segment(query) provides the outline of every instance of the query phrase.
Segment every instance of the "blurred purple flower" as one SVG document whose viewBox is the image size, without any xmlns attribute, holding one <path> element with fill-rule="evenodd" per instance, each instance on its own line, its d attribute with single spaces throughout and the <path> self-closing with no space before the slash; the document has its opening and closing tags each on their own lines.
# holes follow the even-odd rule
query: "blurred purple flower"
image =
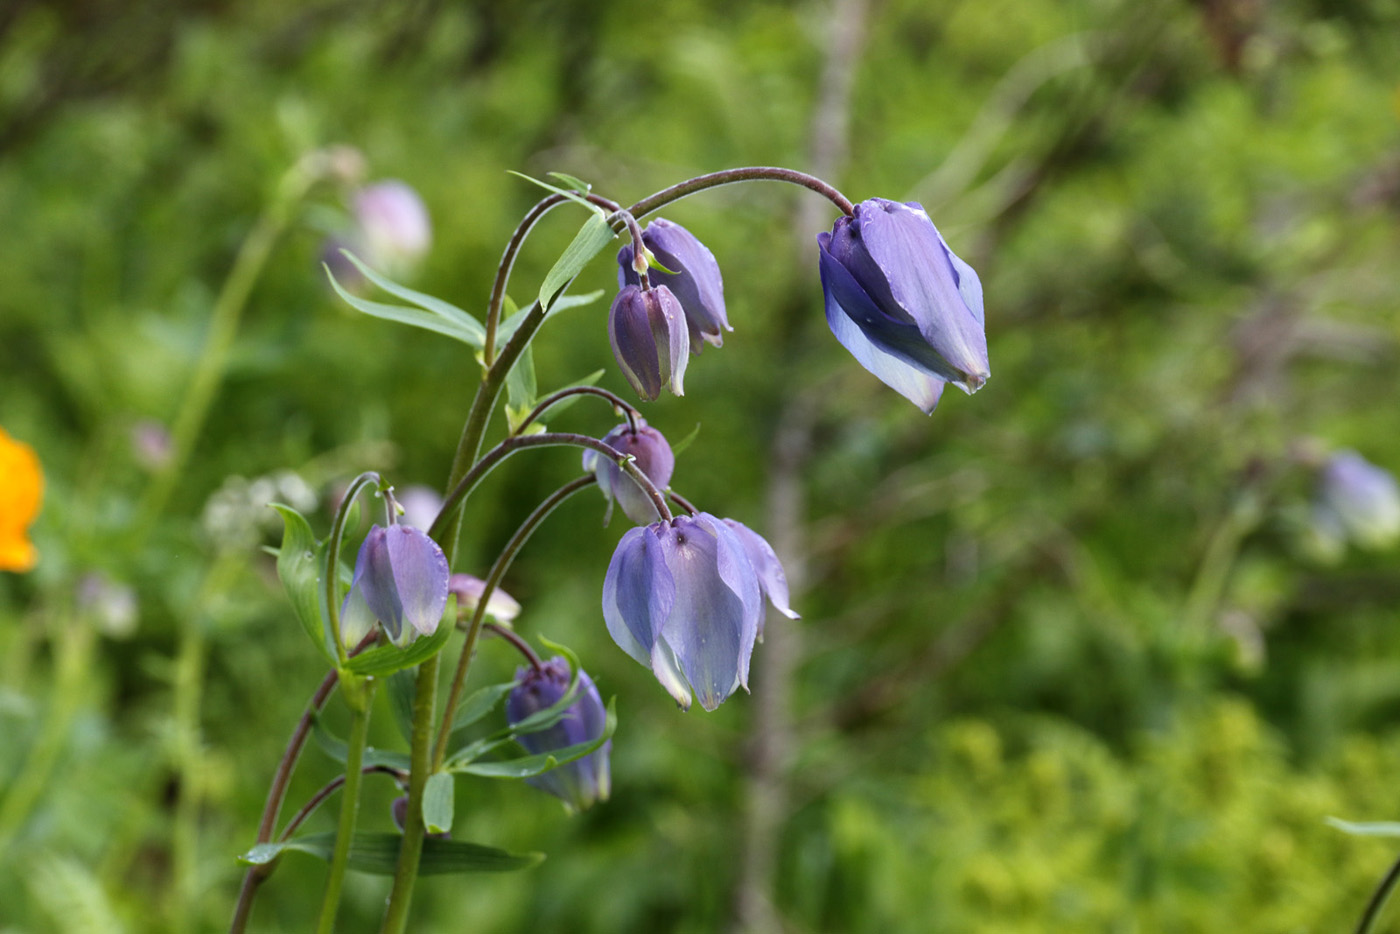
<svg viewBox="0 0 1400 934">
<path fill-rule="evenodd" d="M 664 490 L 670 482 L 675 464 L 674 455 L 667 441 L 660 432 L 638 419 L 635 432 L 626 422 L 616 427 L 600 440 L 623 454 L 632 456 L 637 466 L 659 490 Z M 620 467 L 612 460 L 588 448 L 582 455 L 583 470 L 595 473 L 599 486 L 609 503 L 616 502 L 631 521 L 641 526 L 658 520 L 657 510 L 650 496 Z"/>
<path fill-rule="evenodd" d="M 1333 454 L 1324 465 L 1319 475 L 1319 483 L 1314 520 L 1334 537 L 1350 541 L 1363 548 L 1379 549 L 1390 546 L 1400 538 L 1400 488 L 1391 473 L 1369 462 L 1355 451 L 1343 450 Z"/>
<path fill-rule="evenodd" d="M 532 754 L 548 753 L 595 740 L 603 735 L 606 724 L 606 711 L 596 687 L 586 672 L 579 670 L 576 699 L 561 719 L 543 730 L 519 734 L 515 739 Z M 581 811 L 610 796 L 610 740 L 588 755 L 526 779 L 528 783 L 561 799 L 571 811 Z M 507 699 L 506 710 L 508 722 L 513 726 L 536 712 L 552 706 L 566 695 L 571 675 L 569 664 L 560 656 L 541 663 L 539 668 L 528 666 L 516 670 L 516 685 Z"/>
<path fill-rule="evenodd" d="M 485 589 L 485 581 L 464 573 L 452 574 L 449 580 L 449 592 L 457 597 L 457 609 L 459 613 L 475 610 Z M 492 593 L 487 602 L 486 615 L 501 624 L 508 625 L 516 618 L 521 610 L 521 605 L 511 596 L 498 587 Z"/>
<path fill-rule="evenodd" d="M 658 217 L 649 223 L 642 235 L 643 244 L 670 273 L 653 266 L 647 273 L 652 284 L 666 286 L 681 304 L 688 326 L 690 353 L 698 355 L 706 341 L 718 347 L 723 344 L 723 331 L 732 331 L 726 316 L 721 272 L 713 254 L 685 228 Z M 619 286 L 640 285 L 640 278 L 634 268 L 634 245 L 629 243 L 619 251 Z"/>
<path fill-rule="evenodd" d="M 610 340 L 615 357 L 626 379 L 642 399 L 649 401 L 656 400 L 664 386 L 677 396 L 683 395 L 683 377 L 689 354 L 689 333 L 680 303 L 666 286 L 659 286 L 643 291 L 637 286 L 628 285 L 621 289 L 610 310 L 608 325 Z"/>
<path fill-rule="evenodd" d="M 630 530 L 622 537 L 607 571 L 603 593 L 603 612 L 610 634 L 623 650 L 651 670 L 683 710 L 689 708 L 694 690 L 705 710 L 713 710 L 740 686 L 747 688 L 749 662 L 763 614 L 761 584 L 743 542 L 727 524 L 705 512 Z"/>
<path fill-rule="evenodd" d="M 867 370 L 930 414 L 936 406 L 946 381 L 970 393 L 982 387 L 989 375 L 981 284 L 974 270 L 952 253 L 920 204 L 871 199 L 856 205 L 854 216 L 839 217 L 830 233 L 818 233 L 820 269 L 825 295 L 827 321 L 834 335 Z"/>
<path fill-rule="evenodd" d="M 406 183 L 398 180 L 387 180 L 368 185 L 357 192 L 353 200 L 353 214 L 358 235 L 355 239 L 362 243 L 368 255 L 362 258 L 371 265 L 395 272 L 410 268 L 423 258 L 432 243 L 431 225 L 426 207 L 416 191 Z"/>
<path fill-rule="evenodd" d="M 110 637 L 118 639 L 129 637 L 135 632 L 139 611 L 136 593 L 130 586 L 117 582 L 102 571 L 90 571 L 80 578 L 77 587 L 77 603 L 81 609 L 90 613 L 100 631 Z"/>
<path fill-rule="evenodd" d="M 418 633 L 431 636 L 439 624 L 447 602 L 449 574 L 447 561 L 440 547 L 421 530 L 397 523 L 387 528 L 373 525 L 358 554 L 352 584 L 341 608 L 341 634 L 346 646 L 353 646 L 363 639 L 378 619 L 394 644 L 405 645 Z"/>
<path fill-rule="evenodd" d="M 429 529 L 443 506 L 443 497 L 433 488 L 422 485 L 410 485 L 395 493 L 395 499 L 404 511 L 401 518 L 402 523 L 425 531 Z"/>
<path fill-rule="evenodd" d="M 152 419 L 142 419 L 131 428 L 130 439 L 133 454 L 137 462 L 144 468 L 153 472 L 158 471 L 168 464 L 173 454 L 173 443 L 168 429 L 161 423 Z"/>
</svg>

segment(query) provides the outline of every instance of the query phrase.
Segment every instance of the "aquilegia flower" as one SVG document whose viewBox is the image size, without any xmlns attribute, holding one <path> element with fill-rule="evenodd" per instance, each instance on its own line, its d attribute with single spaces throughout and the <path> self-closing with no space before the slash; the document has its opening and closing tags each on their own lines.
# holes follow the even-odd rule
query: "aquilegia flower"
<svg viewBox="0 0 1400 934">
<path fill-rule="evenodd" d="M 1315 512 L 1316 521 L 1339 540 L 1348 540 L 1363 548 L 1384 548 L 1400 539 L 1400 488 L 1391 473 L 1371 463 L 1354 451 L 1344 450 L 1334 453 L 1321 470 Z"/>
<path fill-rule="evenodd" d="M 975 272 L 951 251 L 921 206 L 871 198 L 855 206 L 854 216 L 839 217 L 830 233 L 818 233 L 820 264 L 828 324 L 835 336 L 867 370 L 930 414 L 948 382 L 971 394 L 983 385 L 989 376 L 981 284 Z"/>
<path fill-rule="evenodd" d="M 690 349 L 689 334 L 682 306 L 665 285 L 643 290 L 637 286 L 629 285 L 622 288 L 611 307 L 608 324 L 610 340 L 615 357 L 627 380 L 640 397 L 648 401 L 656 400 L 664 385 L 676 396 L 683 395 L 683 377 Z"/>
<path fill-rule="evenodd" d="M 658 489 L 664 490 L 671 480 L 676 459 L 667 441 L 660 432 L 638 419 L 635 432 L 627 423 L 619 425 L 602 438 L 602 442 L 622 453 L 633 457 L 636 465 Z M 658 519 L 657 510 L 650 496 L 614 461 L 587 448 L 582 455 L 583 470 L 595 473 L 599 486 L 609 503 L 616 502 L 630 520 L 639 525 L 650 524 Z"/>
<path fill-rule="evenodd" d="M 682 709 L 689 709 L 693 690 L 705 710 L 713 710 L 740 686 L 746 687 L 750 659 L 763 614 L 762 587 L 742 541 L 732 528 L 710 514 L 701 513 L 633 529 L 623 536 L 610 563 L 603 589 L 603 611 L 609 632 L 623 650 L 652 671 Z"/>
<path fill-rule="evenodd" d="M 670 273 L 653 266 L 647 273 L 652 284 L 667 286 L 681 304 L 688 325 L 691 354 L 700 354 L 704 341 L 720 347 L 723 341 L 722 331 L 733 330 L 726 318 L 721 272 L 713 254 L 684 227 L 657 217 L 649 223 L 642 235 L 643 244 Z M 630 242 L 619 251 L 619 286 L 639 285 L 641 280 L 633 267 L 634 245 Z"/>
<path fill-rule="evenodd" d="M 445 609 L 448 596 L 449 567 L 442 549 L 420 529 L 397 523 L 387 528 L 373 525 L 358 554 L 352 584 L 341 608 L 341 637 L 347 646 L 355 646 L 367 635 L 377 619 L 394 644 L 405 645 L 418 633 L 429 635 L 435 632 Z"/>
<path fill-rule="evenodd" d="M 606 725 L 606 711 L 596 687 L 586 672 L 579 670 L 575 701 L 560 720 L 544 730 L 520 734 L 515 738 L 532 754 L 555 752 L 570 746 L 593 741 L 602 736 Z M 560 798 L 572 811 L 582 811 L 597 802 L 607 800 L 610 793 L 610 739 L 590 754 L 525 780 L 530 784 Z M 506 710 L 508 722 L 513 726 L 538 711 L 551 707 L 565 695 L 571 678 L 570 666 L 562 657 L 555 657 L 541 664 L 539 668 L 527 666 L 516 670 L 516 685 L 508 696 Z"/>
<path fill-rule="evenodd" d="M 796 620 L 801 617 L 789 606 L 789 591 L 785 573 L 774 551 L 767 541 L 755 532 L 735 520 L 724 518 L 723 522 L 735 532 L 756 574 L 762 594 L 777 611 L 790 619 Z M 762 639 L 764 619 L 761 613 L 758 628 L 758 640 Z"/>
<path fill-rule="evenodd" d="M 0 570 L 21 572 L 30 570 L 37 561 L 37 552 L 26 531 L 38 515 L 43 495 L 43 476 L 37 456 L 29 445 L 12 439 L 4 430 L 0 428 Z"/>
</svg>

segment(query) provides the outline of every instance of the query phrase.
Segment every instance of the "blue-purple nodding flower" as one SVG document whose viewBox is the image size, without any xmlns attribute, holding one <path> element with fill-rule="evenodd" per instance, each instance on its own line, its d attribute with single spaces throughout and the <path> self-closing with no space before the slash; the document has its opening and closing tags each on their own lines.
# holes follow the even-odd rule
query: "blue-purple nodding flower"
<svg viewBox="0 0 1400 934">
<path fill-rule="evenodd" d="M 359 551 L 351 587 L 341 608 L 341 635 L 347 647 L 354 646 L 368 634 L 377 619 L 394 644 L 405 645 L 418 633 L 429 635 L 435 632 L 445 609 L 448 596 L 449 567 L 442 549 L 421 530 L 405 525 L 397 524 L 387 527 L 373 526 Z"/>
<path fill-rule="evenodd" d="M 630 530 L 622 537 L 608 569 L 603 590 L 603 612 L 610 634 L 622 649 L 652 671 L 682 709 L 689 709 L 693 691 L 704 709 L 713 710 L 740 686 L 747 688 L 749 662 L 763 616 L 763 586 L 740 536 L 722 521 L 705 512 Z"/>
<path fill-rule="evenodd" d="M 691 353 L 699 355 L 705 341 L 717 347 L 723 344 L 723 331 L 733 331 L 726 318 L 721 272 L 713 254 L 684 227 L 657 217 L 649 223 L 642 235 L 643 244 L 670 273 L 653 266 L 647 273 L 652 284 L 667 286 L 681 304 L 688 326 Z M 629 243 L 619 251 L 619 286 L 640 285 L 640 279 L 634 267 L 634 245 Z"/>
<path fill-rule="evenodd" d="M 677 396 L 683 395 L 683 377 L 689 354 L 689 334 L 680 303 L 666 286 L 659 286 L 646 290 L 629 285 L 622 288 L 611 307 L 608 325 L 610 340 L 615 357 L 627 380 L 640 397 L 648 401 L 656 400 L 664 386 Z"/>
<path fill-rule="evenodd" d="M 1348 540 L 1363 548 L 1377 549 L 1387 547 L 1400 539 L 1400 487 L 1391 473 L 1371 463 L 1354 451 L 1344 450 L 1332 454 L 1320 472 L 1317 500 L 1314 508 L 1315 522 L 1339 543 Z"/>
<path fill-rule="evenodd" d="M 817 234 L 828 325 L 836 337 L 866 369 L 929 414 L 936 406 L 946 382 L 972 394 L 989 378 L 981 284 L 974 270 L 951 251 L 921 205 L 905 204 L 876 198 L 857 204 L 854 215 L 838 218 L 831 232 Z"/>
<path fill-rule="evenodd" d="M 547 729 L 518 735 L 517 740 L 532 754 L 555 752 L 566 747 L 595 740 L 602 736 L 606 725 L 606 711 L 596 687 L 586 672 L 579 670 L 575 701 L 561 719 Z M 581 811 L 600 801 L 608 800 L 610 792 L 610 740 L 587 755 L 525 780 L 530 784 L 560 798 L 571 811 Z M 551 707 L 566 694 L 571 675 L 568 663 L 560 656 L 541 663 L 538 669 L 527 666 L 516 670 L 516 685 L 508 696 L 506 710 L 508 722 L 513 726 L 538 711 Z"/>
<path fill-rule="evenodd" d="M 636 465 L 658 489 L 664 490 L 671 480 L 675 462 L 674 454 L 664 436 L 639 418 L 635 432 L 628 424 L 619 425 L 602 438 L 603 442 L 621 453 L 632 456 Z M 657 510 L 650 496 L 615 462 L 588 448 L 582 455 L 583 470 L 595 473 L 600 488 L 609 503 L 616 502 L 632 522 L 642 526 L 658 520 Z"/>
</svg>

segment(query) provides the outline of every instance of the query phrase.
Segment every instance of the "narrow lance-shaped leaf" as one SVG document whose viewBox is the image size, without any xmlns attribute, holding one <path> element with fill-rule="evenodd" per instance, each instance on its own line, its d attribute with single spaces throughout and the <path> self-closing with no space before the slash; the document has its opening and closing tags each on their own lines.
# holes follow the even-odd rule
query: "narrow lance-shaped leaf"
<svg viewBox="0 0 1400 934">
<path fill-rule="evenodd" d="M 333 734 L 325 726 L 321 718 L 317 716 L 313 720 L 312 736 L 318 747 L 333 759 L 343 765 L 348 761 L 348 747 L 346 742 Z M 368 766 L 384 766 L 405 771 L 409 770 L 411 763 L 408 755 L 403 753 L 367 747 L 363 755 L 363 765 Z"/>
<path fill-rule="evenodd" d="M 381 289 L 437 316 L 457 328 L 461 334 L 469 336 L 468 342 L 480 347 L 484 344 L 484 327 L 476 318 L 466 311 L 443 300 L 399 284 L 377 272 L 347 250 L 341 250 L 347 259 L 355 265 L 366 278 Z"/>
<path fill-rule="evenodd" d="M 370 316 L 432 331 L 455 339 L 479 349 L 484 345 L 484 329 L 473 320 L 474 327 L 423 309 L 380 303 L 358 297 L 344 289 L 327 267 L 327 273 L 334 289 L 340 297 L 357 310 Z"/>
<path fill-rule="evenodd" d="M 539 864 L 545 857 L 539 853 L 514 854 L 497 848 L 456 841 L 429 838 L 424 840 L 419 870 L 420 875 L 436 875 L 473 872 L 497 872 L 527 869 Z M 349 869 L 375 875 L 394 875 L 403 838 L 399 834 L 360 832 L 352 836 L 348 861 Z M 282 842 L 258 844 L 237 859 L 245 865 L 263 865 L 271 862 L 284 852 L 302 852 L 329 862 L 334 849 L 335 834 L 331 832 L 305 836 Z"/>
<path fill-rule="evenodd" d="M 420 636 L 403 648 L 389 644 L 377 646 L 349 659 L 344 669 L 360 675 L 373 676 L 384 676 L 396 671 L 416 666 L 434 655 L 444 647 L 456 627 L 443 622 L 431 636 Z"/>
<path fill-rule="evenodd" d="M 485 762 L 467 762 L 449 765 L 451 771 L 483 777 L 515 779 L 534 776 L 581 758 L 595 751 L 611 738 L 616 728 L 615 699 L 609 701 L 604 732 L 594 740 L 565 747 L 546 753 L 535 754 L 508 760 Z"/>
<path fill-rule="evenodd" d="M 437 772 L 429 777 L 425 787 L 422 808 L 424 824 L 429 833 L 445 833 L 451 830 L 454 817 L 454 778 L 449 772 Z"/>
<path fill-rule="evenodd" d="M 584 223 L 575 237 L 546 276 L 539 289 L 539 301 L 546 310 L 550 310 L 560 294 L 585 266 L 616 237 L 605 217 L 596 213 Z"/>
</svg>

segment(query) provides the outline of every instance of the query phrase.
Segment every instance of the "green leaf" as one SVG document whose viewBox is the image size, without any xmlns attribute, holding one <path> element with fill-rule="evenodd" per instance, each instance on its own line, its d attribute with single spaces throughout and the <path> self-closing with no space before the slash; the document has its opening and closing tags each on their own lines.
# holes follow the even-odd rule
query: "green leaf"
<svg viewBox="0 0 1400 934">
<path fill-rule="evenodd" d="M 313 720 L 312 737 L 320 748 L 333 759 L 343 765 L 348 761 L 348 746 L 346 742 L 333 734 L 325 726 L 321 718 L 318 714 Z M 407 771 L 411 768 L 411 761 L 407 754 L 366 746 L 363 757 L 363 765 L 368 766 L 380 765 Z"/>
<path fill-rule="evenodd" d="M 593 303 L 604 295 L 604 290 L 597 290 L 576 296 L 567 295 L 559 297 L 550 308 L 549 314 L 553 315 L 568 309 L 585 306 Z M 503 346 L 515 332 L 534 305 L 522 311 L 510 311 L 498 326 L 497 337 L 497 346 Z M 514 309 L 514 304 L 510 303 L 507 307 Z M 510 302 L 509 297 L 505 301 Z"/>
<path fill-rule="evenodd" d="M 271 504 L 284 519 L 284 535 L 277 559 L 278 575 L 291 601 L 295 615 L 308 636 L 331 665 L 336 664 L 336 652 L 321 611 L 321 569 L 324 559 L 321 543 L 317 542 L 306 520 L 293 508 L 279 504 Z"/>
<path fill-rule="evenodd" d="M 453 721 L 452 727 L 454 731 L 474 723 L 493 710 L 514 687 L 516 682 L 512 681 L 484 687 L 467 696 L 460 706 Z"/>
<path fill-rule="evenodd" d="M 575 237 L 546 276 L 539 289 L 539 301 L 546 310 L 550 310 L 563 291 L 588 263 L 614 239 L 615 235 L 604 216 L 596 213 L 584 223 Z"/>
<path fill-rule="evenodd" d="M 1325 818 L 1327 824 L 1346 833 L 1361 836 L 1400 837 L 1400 822 L 1352 822 L 1332 817 Z"/>
<path fill-rule="evenodd" d="M 585 193 L 591 192 L 591 184 L 585 182 L 575 176 L 565 173 L 551 171 L 547 174 L 561 182 L 561 184 L 570 189 Z"/>
<path fill-rule="evenodd" d="M 597 739 L 569 746 L 547 753 L 535 754 L 508 760 L 485 762 L 471 762 L 449 766 L 455 772 L 483 777 L 516 779 L 534 776 L 583 757 L 595 751 L 611 738 L 616 728 L 615 698 L 608 702 L 605 730 Z"/>
<path fill-rule="evenodd" d="M 434 655 L 444 647 L 456 628 L 452 623 L 445 619 L 440 621 L 437 630 L 430 636 L 420 636 L 404 648 L 389 644 L 376 646 L 349 659 L 344 667 L 348 671 L 367 676 L 384 676 L 400 670 L 416 666 Z"/>
<path fill-rule="evenodd" d="M 417 678 L 414 669 L 402 669 L 389 675 L 386 680 L 388 700 L 395 723 L 404 741 L 411 744 L 413 707 L 416 695 Z"/>
<path fill-rule="evenodd" d="M 528 344 L 523 350 L 507 375 L 507 393 L 506 412 L 509 429 L 513 432 L 535 406 L 536 402 L 537 384 L 532 349 Z"/>
<path fill-rule="evenodd" d="M 342 253 L 374 284 L 385 291 L 441 318 L 455 327 L 464 335 L 474 335 L 468 342 L 480 348 L 484 343 L 484 326 L 469 313 L 445 301 L 399 284 L 378 273 L 347 250 L 341 249 Z"/>
<path fill-rule="evenodd" d="M 606 217 L 608 212 L 599 205 L 594 204 L 576 192 L 567 190 L 528 175 L 508 169 L 508 173 L 526 180 L 547 190 L 565 197 L 583 206 L 601 217 Z M 582 190 L 587 191 L 586 187 Z"/>
<path fill-rule="evenodd" d="M 425 787 L 422 808 L 424 824 L 429 833 L 441 833 L 450 832 L 453 823 L 455 788 L 453 776 L 447 772 L 437 772 L 429 777 Z"/>
<path fill-rule="evenodd" d="M 375 302 L 358 297 L 345 290 L 326 266 L 332 286 L 340 297 L 356 309 L 370 316 L 432 331 L 455 339 L 479 349 L 484 345 L 484 329 L 474 319 L 468 324 L 421 309 Z"/>
<path fill-rule="evenodd" d="M 698 421 L 694 429 L 677 443 L 672 445 L 671 449 L 674 456 L 678 456 L 696 440 L 700 431 L 701 425 Z"/>
<path fill-rule="evenodd" d="M 501 849 L 463 842 L 430 838 L 424 840 L 419 870 L 421 876 L 473 872 L 503 872 L 530 868 L 542 862 L 545 855 L 538 853 L 513 854 Z M 377 875 L 393 875 L 396 869 L 402 838 L 399 834 L 361 832 L 352 836 L 348 859 L 349 869 Z M 264 865 L 288 851 L 305 853 L 329 862 L 334 848 L 335 834 L 331 832 L 295 838 L 284 842 L 258 844 L 237 859 L 245 865 Z"/>
</svg>

